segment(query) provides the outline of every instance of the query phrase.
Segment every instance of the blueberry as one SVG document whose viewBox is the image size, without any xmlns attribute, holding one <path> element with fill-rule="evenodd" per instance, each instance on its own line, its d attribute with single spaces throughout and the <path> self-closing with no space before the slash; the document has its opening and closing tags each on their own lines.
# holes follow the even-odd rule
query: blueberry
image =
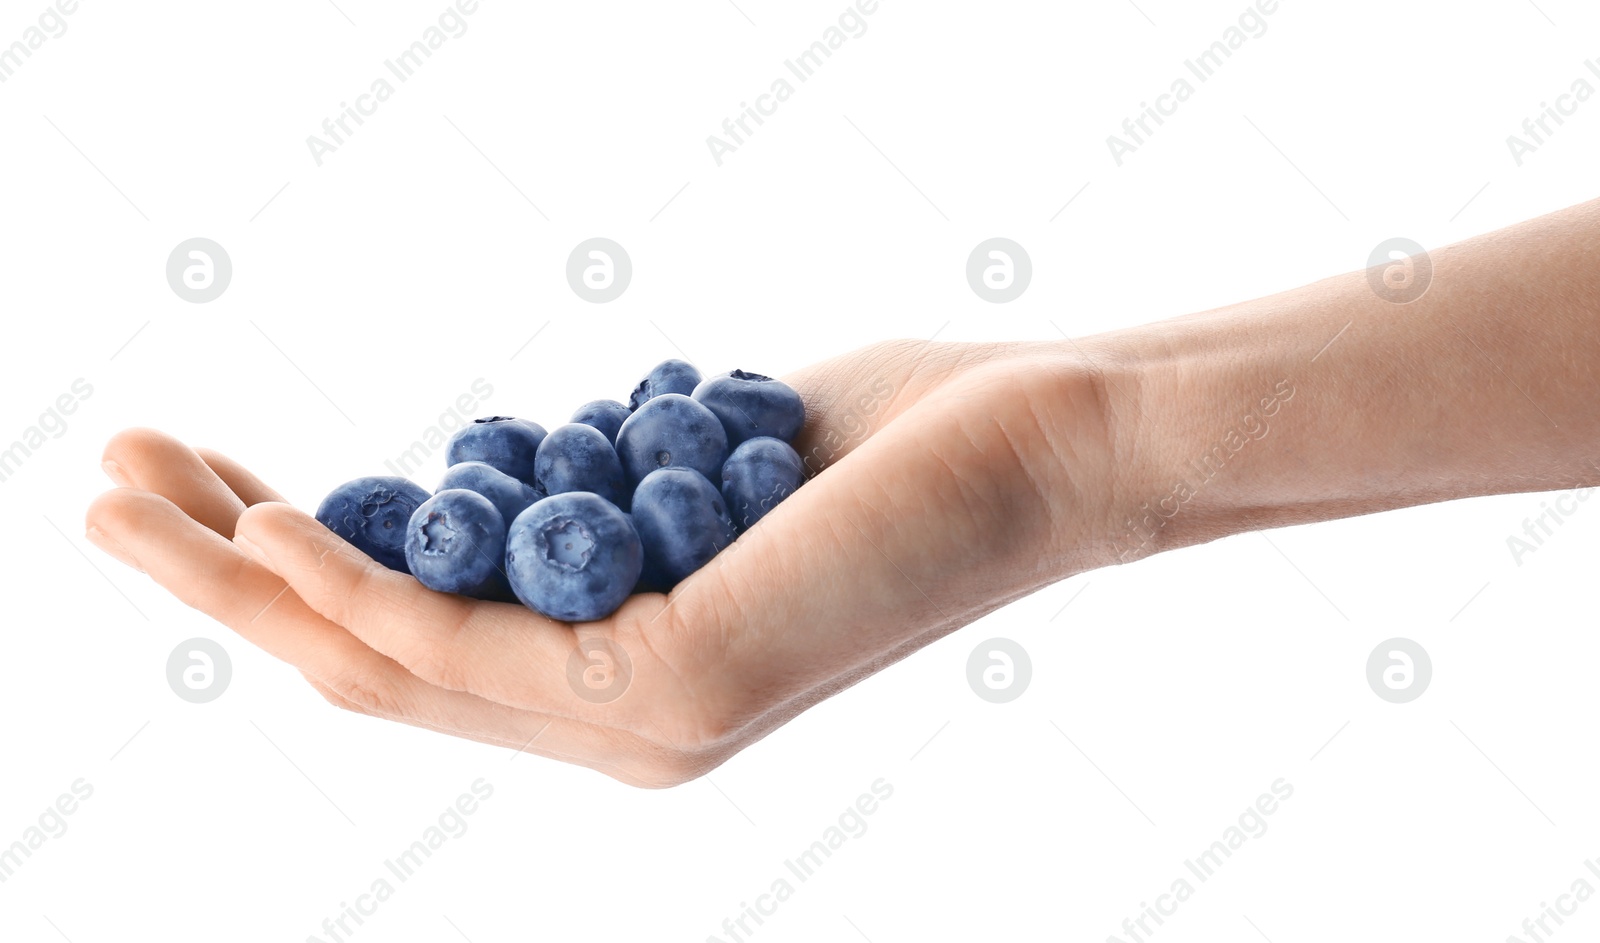
<svg viewBox="0 0 1600 943">
<path fill-rule="evenodd" d="M 626 507 L 628 496 L 621 464 L 617 454 L 602 432 L 588 424 L 570 423 L 559 427 L 549 434 L 539 448 L 535 465 L 539 485 L 549 495 L 570 492 L 592 492 L 621 507 Z"/>
<path fill-rule="evenodd" d="M 640 576 L 632 590 L 632 594 L 653 593 L 668 593 L 675 585 L 649 557 L 644 558 Z"/>
<path fill-rule="evenodd" d="M 791 446 L 777 438 L 760 436 L 747 440 L 734 449 L 721 469 L 722 493 L 734 522 L 742 534 L 802 484 L 804 477 L 804 469 L 800 458 Z"/>
<path fill-rule="evenodd" d="M 471 461 L 452 465 L 441 478 L 435 493 L 450 489 L 466 489 L 484 496 L 495 506 L 504 521 L 511 521 L 527 507 L 546 495 L 543 491 L 482 462 Z"/>
<path fill-rule="evenodd" d="M 628 407 L 614 400 L 602 399 L 589 402 L 578 408 L 568 421 L 590 425 L 600 430 L 614 446 L 618 431 L 631 412 Z"/>
<path fill-rule="evenodd" d="M 735 446 L 750 438 L 768 436 L 790 442 L 804 425 L 805 412 L 801 397 L 794 389 L 781 381 L 762 375 L 739 370 L 734 370 L 705 379 L 693 390 L 693 398 L 702 403 L 717 416 L 725 428 L 731 446 Z"/>
<path fill-rule="evenodd" d="M 673 585 L 649 556 L 645 555 L 642 564 L 641 573 L 632 590 L 631 594 L 650 593 L 666 593 L 670 591 Z M 624 512 L 624 516 L 628 518 L 631 527 L 633 524 L 632 514 Z"/>
<path fill-rule="evenodd" d="M 636 486 L 650 472 L 663 467 L 685 467 L 695 470 L 709 479 L 715 479 L 728 453 L 726 433 L 717 417 L 701 404 L 684 394 L 665 394 L 648 401 L 624 423 L 618 435 L 617 451 L 629 485 Z"/>
<path fill-rule="evenodd" d="M 468 461 L 484 462 L 504 473 L 530 484 L 535 481 L 534 464 L 538 447 L 546 435 L 545 428 L 534 422 L 513 417 L 494 416 L 477 419 L 454 434 L 446 446 L 446 464 L 451 466 Z"/>
<path fill-rule="evenodd" d="M 650 472 L 634 492 L 632 517 L 647 557 L 669 585 L 674 585 L 693 573 L 734 540 L 736 531 L 725 504 L 714 485 L 698 472 L 685 468 L 665 468 Z"/>
<path fill-rule="evenodd" d="M 689 395 L 702 380 L 702 375 L 698 369 L 686 361 L 677 359 L 669 359 L 658 364 L 638 383 L 630 396 L 630 409 L 636 411 L 647 401 L 655 397 L 670 393 Z"/>
<path fill-rule="evenodd" d="M 429 495 L 423 488 L 404 478 L 391 476 L 366 476 L 349 481 L 330 492 L 317 509 L 314 517 L 330 530 L 384 566 L 400 572 L 408 572 L 404 549 L 407 525 L 416 508 L 428 500 Z"/>
<path fill-rule="evenodd" d="M 506 548 L 506 526 L 500 513 L 489 499 L 475 491 L 463 489 L 447 489 L 439 492 L 418 507 L 410 519 L 406 532 L 405 557 L 413 575 L 428 589 L 486 599 L 509 601 L 513 599 L 507 579 L 502 569 Z"/>
<path fill-rule="evenodd" d="M 638 580 L 642 564 L 642 551 L 639 537 L 626 514 L 598 495 L 584 492 L 569 492 L 544 498 L 523 512 L 511 526 L 507 543 L 506 570 L 515 594 L 524 604 L 549 617 L 570 622 L 597 620 L 609 615 L 625 600 Z"/>
</svg>

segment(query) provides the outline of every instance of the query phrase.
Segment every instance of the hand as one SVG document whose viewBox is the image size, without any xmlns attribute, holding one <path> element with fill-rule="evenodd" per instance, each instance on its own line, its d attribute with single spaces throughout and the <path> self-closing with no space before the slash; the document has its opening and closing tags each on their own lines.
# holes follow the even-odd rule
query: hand
<svg viewBox="0 0 1600 943">
<path fill-rule="evenodd" d="M 808 403 L 808 423 L 796 445 L 815 477 L 672 593 L 635 595 L 607 620 L 572 625 L 553 621 L 519 605 L 477 601 L 434 592 L 369 560 L 230 459 L 148 429 L 125 430 L 106 446 L 106 470 L 121 487 L 101 495 L 87 511 L 89 539 L 260 647 L 296 667 L 329 702 L 346 709 L 587 766 L 634 785 L 661 788 L 701 776 L 800 712 L 982 615 L 1074 572 L 1110 563 L 1115 501 L 1107 390 L 1080 352 L 1044 344 L 976 345 L 903 341 L 875 345 L 786 377 Z"/>
<path fill-rule="evenodd" d="M 122 433 L 107 446 L 108 472 L 124 486 L 99 498 L 87 514 L 90 539 L 303 673 L 330 702 L 353 710 L 586 765 L 638 786 L 667 786 L 700 776 L 803 710 L 984 614 L 1076 572 L 1253 530 L 1485 494 L 1587 487 L 1599 482 L 1600 272 L 1591 262 L 1600 226 L 1600 199 L 1431 253 L 1432 287 L 1401 307 L 1370 286 L 1377 271 L 1338 276 L 1269 298 L 1063 344 L 879 344 L 785 377 L 803 395 L 810 415 L 797 447 L 818 475 L 669 595 L 635 595 L 608 620 L 567 626 L 514 605 L 443 596 L 366 558 L 228 459 L 144 429 Z M 590 645 L 609 646 L 610 660 L 584 654 Z"/>
</svg>

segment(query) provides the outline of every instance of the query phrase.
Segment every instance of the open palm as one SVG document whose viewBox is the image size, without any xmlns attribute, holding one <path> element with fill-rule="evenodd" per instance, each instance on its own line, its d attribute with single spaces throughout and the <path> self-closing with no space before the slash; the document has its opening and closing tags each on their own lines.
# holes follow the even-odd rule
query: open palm
<svg viewBox="0 0 1600 943">
<path fill-rule="evenodd" d="M 99 496 L 87 513 L 90 538 L 254 644 L 298 668 L 325 699 L 347 709 L 591 767 L 635 786 L 667 787 L 702 775 L 799 712 L 991 610 L 1069 574 L 1108 562 L 1095 555 L 1112 515 L 1114 478 L 1103 391 L 1080 361 L 1044 345 L 963 345 L 906 341 L 875 345 L 784 377 L 808 403 L 808 422 L 795 446 L 818 475 L 670 594 L 636 594 L 607 620 L 575 624 L 553 621 L 521 606 L 440 594 L 367 558 L 231 459 L 145 428 L 120 432 L 105 449 L 106 470 L 121 487 Z"/>
</svg>

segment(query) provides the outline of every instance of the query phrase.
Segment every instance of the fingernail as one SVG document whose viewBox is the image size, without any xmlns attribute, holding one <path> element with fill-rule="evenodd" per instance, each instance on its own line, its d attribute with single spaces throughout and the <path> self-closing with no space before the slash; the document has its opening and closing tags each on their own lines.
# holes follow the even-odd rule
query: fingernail
<svg viewBox="0 0 1600 943">
<path fill-rule="evenodd" d="M 236 534 L 233 539 L 234 545 L 249 557 L 262 565 L 270 568 L 271 564 L 269 559 L 262 549 L 256 544 L 243 535 Z"/>
<path fill-rule="evenodd" d="M 97 527 L 91 526 L 86 531 L 86 538 L 101 550 L 127 566 L 143 573 L 145 572 L 134 557 L 117 541 Z"/>
<path fill-rule="evenodd" d="M 103 472 L 117 485 L 123 487 L 133 487 L 133 483 L 126 473 L 122 466 L 113 460 L 103 460 L 102 465 Z"/>
</svg>

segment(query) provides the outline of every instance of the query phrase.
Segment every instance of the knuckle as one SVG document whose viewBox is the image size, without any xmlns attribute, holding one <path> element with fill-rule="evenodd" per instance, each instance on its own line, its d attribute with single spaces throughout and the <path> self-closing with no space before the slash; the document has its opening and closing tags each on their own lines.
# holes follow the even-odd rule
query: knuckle
<svg viewBox="0 0 1600 943">
<path fill-rule="evenodd" d="M 468 691 L 467 673 L 461 666 L 460 659 L 453 657 L 446 647 L 432 642 L 420 641 L 411 643 L 398 659 L 412 674 L 427 684 L 453 691 Z"/>
<path fill-rule="evenodd" d="M 462 645 L 462 640 L 470 638 L 472 633 L 472 610 L 463 607 L 458 617 L 451 617 L 439 625 L 428 624 L 426 615 L 408 606 L 398 617 L 412 626 L 394 657 L 414 675 L 428 684 L 454 691 L 466 691 L 475 689 L 477 678 L 470 666 L 474 660 L 466 656 L 469 646 Z"/>
<path fill-rule="evenodd" d="M 698 751 L 707 750 L 724 744 L 736 734 L 742 725 L 735 722 L 729 714 L 713 706 L 697 705 L 688 712 L 689 716 L 682 721 L 683 743 L 692 750 Z"/>
<path fill-rule="evenodd" d="M 702 777 L 717 765 L 696 754 L 674 750 L 664 750 L 636 764 L 629 771 L 630 777 L 635 780 L 634 784 L 646 789 L 666 789 L 687 783 Z"/>
<path fill-rule="evenodd" d="M 743 725 L 735 722 L 730 713 L 713 704 L 696 701 L 659 712 L 652 725 L 663 752 L 677 758 L 696 757 L 719 750 L 734 738 Z"/>
<path fill-rule="evenodd" d="M 362 712 L 386 717 L 400 713 L 401 704 L 391 685 L 367 669 L 357 667 L 348 669 L 328 683 L 328 687 L 338 696 L 349 702 Z"/>
<path fill-rule="evenodd" d="M 354 713 L 365 715 L 370 714 L 367 710 L 347 699 L 325 685 L 312 681 L 312 687 L 325 702 L 337 708 Z"/>
<path fill-rule="evenodd" d="M 641 624 L 623 633 L 622 644 L 649 666 L 634 671 L 650 673 L 647 734 L 669 749 L 695 755 L 720 748 L 743 730 L 749 709 L 737 685 L 729 685 L 732 641 L 730 627 L 747 621 L 731 601 L 734 595 L 718 584 L 722 578 L 714 561 L 690 579 L 698 582 L 680 586 L 678 600 L 652 624 Z"/>
</svg>

